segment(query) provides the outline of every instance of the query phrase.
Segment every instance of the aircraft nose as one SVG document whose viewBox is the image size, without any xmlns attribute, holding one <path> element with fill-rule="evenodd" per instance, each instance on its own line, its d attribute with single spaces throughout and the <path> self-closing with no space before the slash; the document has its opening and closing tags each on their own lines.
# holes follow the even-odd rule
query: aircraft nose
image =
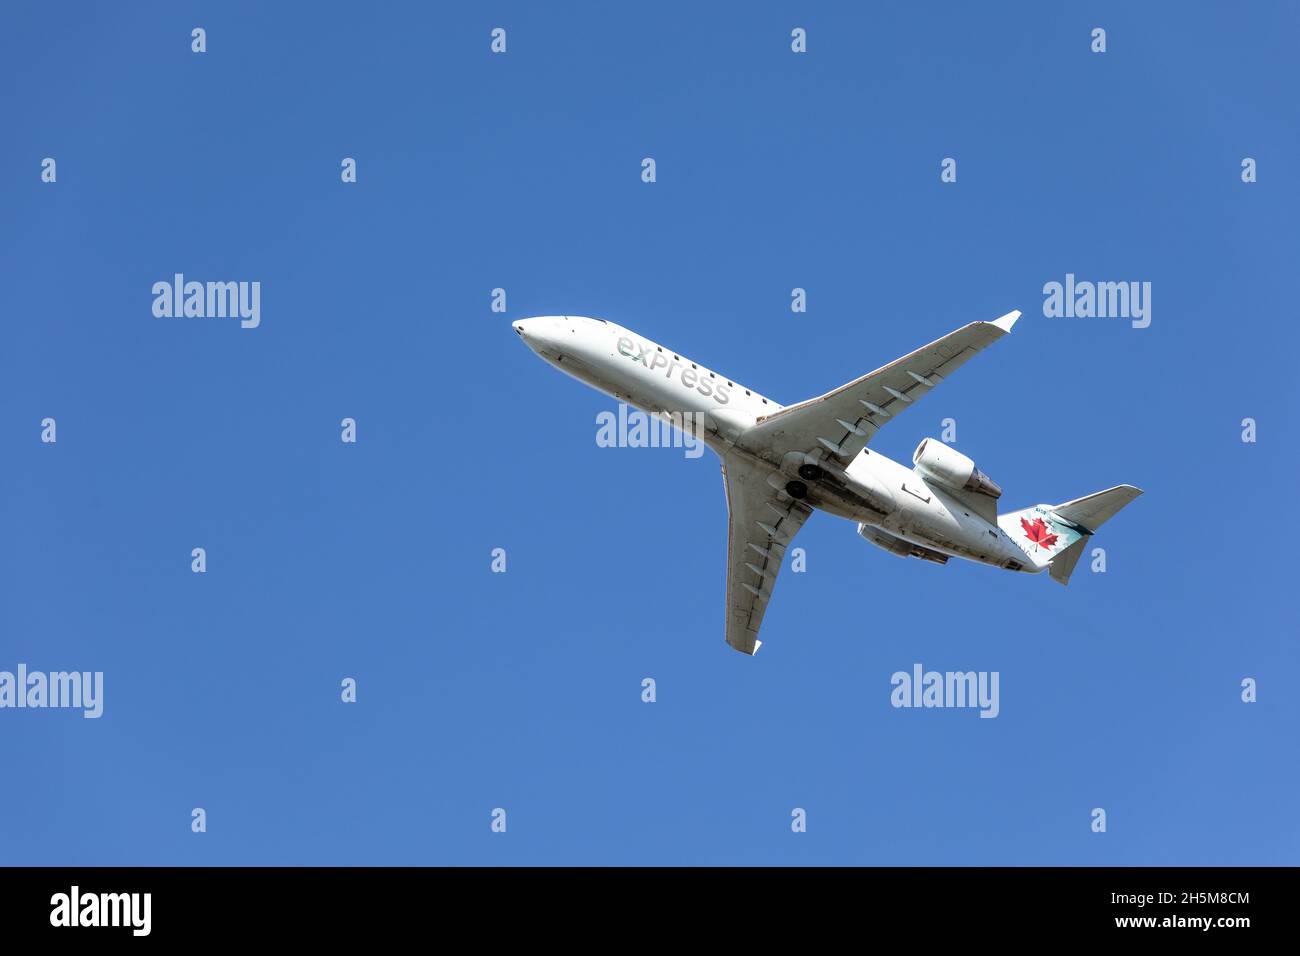
<svg viewBox="0 0 1300 956">
<path fill-rule="evenodd" d="M 539 351 L 550 346 L 558 340 L 557 317 L 542 316 L 522 319 L 513 322 L 512 327 L 528 346 L 535 351 Z M 559 323 L 564 322 L 561 316 Z"/>
<path fill-rule="evenodd" d="M 536 319 L 521 319 L 511 324 L 513 328 L 527 346 L 535 350 L 538 348 L 542 330 L 539 327 Z"/>
</svg>

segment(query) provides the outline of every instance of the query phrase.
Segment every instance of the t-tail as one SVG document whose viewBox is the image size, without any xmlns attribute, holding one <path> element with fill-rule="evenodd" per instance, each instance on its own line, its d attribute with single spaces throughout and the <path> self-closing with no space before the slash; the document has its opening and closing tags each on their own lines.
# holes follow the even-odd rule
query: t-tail
<svg viewBox="0 0 1300 956">
<path fill-rule="evenodd" d="M 999 515 L 997 524 L 1024 552 L 1033 566 L 1040 570 L 1046 567 L 1052 579 L 1066 585 L 1089 539 L 1103 524 L 1140 495 L 1142 490 L 1130 485 L 1121 485 L 1057 505 L 1039 504 L 1021 511 Z"/>
</svg>

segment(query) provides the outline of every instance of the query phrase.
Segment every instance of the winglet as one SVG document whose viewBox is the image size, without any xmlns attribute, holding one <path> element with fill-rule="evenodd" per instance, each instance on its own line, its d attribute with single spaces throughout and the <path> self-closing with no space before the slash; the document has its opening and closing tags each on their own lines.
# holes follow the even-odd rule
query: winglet
<svg viewBox="0 0 1300 956">
<path fill-rule="evenodd" d="M 1020 318 L 1021 314 L 1020 310 L 1015 310 L 1004 315 L 988 324 L 996 326 L 1005 333 L 1009 333 L 1016 322 Z"/>
</svg>

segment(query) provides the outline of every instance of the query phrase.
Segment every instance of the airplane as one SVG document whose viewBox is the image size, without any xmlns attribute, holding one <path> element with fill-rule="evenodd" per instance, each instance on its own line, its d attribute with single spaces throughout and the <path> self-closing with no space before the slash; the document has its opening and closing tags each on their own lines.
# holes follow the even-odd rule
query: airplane
<svg viewBox="0 0 1300 956">
<path fill-rule="evenodd" d="M 675 423 L 700 423 L 698 436 L 720 457 L 729 512 L 725 640 L 733 649 L 753 656 L 762 644 L 758 635 L 787 547 L 815 509 L 857 522 L 860 536 L 892 554 L 943 564 L 957 557 L 1017 572 L 1047 574 L 1065 586 L 1092 534 L 1143 491 L 1127 483 L 1059 504 L 1042 504 L 1003 514 L 996 512 L 1002 489 L 968 457 L 942 442 L 927 437 L 915 448 L 910 469 L 866 447 L 876 432 L 979 352 L 1010 332 L 1021 313 L 1015 310 L 995 320 L 973 322 L 826 394 L 786 407 L 608 320 L 575 316 L 538 316 L 511 323 L 526 345 L 554 367 L 612 397 Z"/>
</svg>

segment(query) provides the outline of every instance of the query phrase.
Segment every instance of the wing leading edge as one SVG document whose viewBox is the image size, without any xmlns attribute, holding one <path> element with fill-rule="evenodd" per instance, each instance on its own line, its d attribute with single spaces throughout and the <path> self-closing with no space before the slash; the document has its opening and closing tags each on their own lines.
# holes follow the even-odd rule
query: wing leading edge
<svg viewBox="0 0 1300 956">
<path fill-rule="evenodd" d="M 776 462 L 789 451 L 800 451 L 836 461 L 842 467 L 856 457 L 885 422 L 904 410 L 985 347 L 1007 334 L 1021 314 L 1016 310 L 992 322 L 973 322 L 829 393 L 786 408 L 761 421 L 744 434 L 745 445 Z"/>
</svg>

